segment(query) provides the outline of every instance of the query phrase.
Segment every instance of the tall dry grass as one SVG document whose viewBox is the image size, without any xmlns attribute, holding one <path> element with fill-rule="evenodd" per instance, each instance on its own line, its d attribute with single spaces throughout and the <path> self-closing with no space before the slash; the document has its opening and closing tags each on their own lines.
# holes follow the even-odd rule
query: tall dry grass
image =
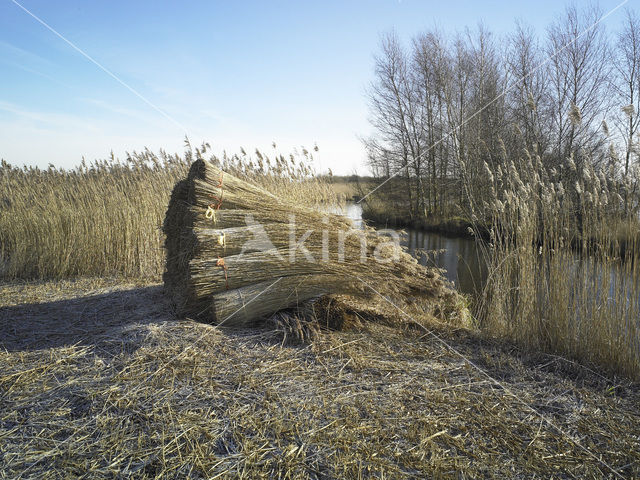
<svg viewBox="0 0 640 480">
<path fill-rule="evenodd" d="M 596 171 L 586 157 L 578 168 L 572 158 L 564 166 L 547 171 L 539 158 L 525 151 L 522 159 L 515 162 L 505 159 L 494 169 L 485 164 L 486 181 L 490 192 L 488 200 L 474 203 L 474 220 L 490 226 L 491 241 L 483 250 L 491 272 L 477 307 L 477 317 L 486 332 L 513 340 L 537 350 L 551 351 L 635 377 L 640 377 L 640 230 L 636 211 L 625 207 L 623 190 L 629 186 L 616 177 L 614 170 L 604 167 Z"/>
<path fill-rule="evenodd" d="M 257 151 L 249 156 L 243 149 L 239 155 L 217 157 L 211 154 L 208 143 L 194 149 L 188 143 L 184 155 L 170 155 L 163 151 L 156 154 L 148 150 L 130 155 L 122 162 L 114 158 L 81 165 L 71 170 L 63 170 L 50 165 L 48 169 L 30 167 L 16 168 L 3 160 L 0 166 L 0 277 L 7 279 L 54 279 L 78 276 L 118 276 L 160 279 L 165 263 L 161 228 L 171 191 L 176 181 L 185 176 L 192 161 L 206 157 L 232 173 L 254 181 L 273 193 L 291 200 L 311 205 L 335 201 L 335 196 L 326 181 L 316 178 L 310 165 L 314 158 L 306 149 L 286 157 L 274 153 L 270 156 Z"/>
</svg>

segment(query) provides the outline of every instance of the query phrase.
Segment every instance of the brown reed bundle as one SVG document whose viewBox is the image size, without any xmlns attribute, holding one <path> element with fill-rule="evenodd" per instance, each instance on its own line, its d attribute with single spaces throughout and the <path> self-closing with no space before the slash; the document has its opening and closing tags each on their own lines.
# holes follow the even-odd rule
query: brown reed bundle
<svg viewBox="0 0 640 480">
<path fill-rule="evenodd" d="M 193 163 L 186 179 L 177 183 L 172 194 L 163 227 L 166 237 L 167 262 L 164 283 L 180 315 L 227 325 L 243 325 L 268 316 L 279 310 L 297 305 L 309 299 L 332 293 L 346 293 L 354 295 L 371 295 L 371 287 L 390 295 L 417 296 L 430 299 L 453 298 L 455 294 L 434 270 L 423 267 L 412 257 L 372 229 L 356 230 L 351 221 L 341 216 L 325 213 L 284 201 L 259 187 L 223 171 L 211 162 L 200 159 Z"/>
</svg>

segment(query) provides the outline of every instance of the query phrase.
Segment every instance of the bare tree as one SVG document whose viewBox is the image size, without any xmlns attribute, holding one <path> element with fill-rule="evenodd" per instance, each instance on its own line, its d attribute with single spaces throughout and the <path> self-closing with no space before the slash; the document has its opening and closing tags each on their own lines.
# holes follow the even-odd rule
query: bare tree
<svg viewBox="0 0 640 480">
<path fill-rule="evenodd" d="M 393 175 L 397 170 L 402 170 L 407 181 L 411 179 L 410 170 L 410 161 L 416 158 L 419 149 L 416 132 L 415 106 L 412 101 L 413 90 L 410 81 L 406 54 L 402 48 L 397 37 L 393 32 L 384 36 L 381 41 L 381 54 L 376 58 L 375 71 L 375 80 L 371 86 L 369 94 L 371 117 L 370 121 L 377 131 L 379 137 L 375 142 L 370 141 L 367 146 L 370 156 L 390 162 L 387 169 Z M 415 209 L 411 188 L 407 190 L 410 214 L 413 216 Z"/>
<path fill-rule="evenodd" d="M 423 170 L 426 177 L 426 215 L 443 214 L 445 192 L 444 191 L 448 171 L 449 155 L 446 142 L 444 141 L 446 116 L 446 111 L 443 91 L 448 80 L 449 58 L 445 41 L 439 33 L 429 32 L 415 38 L 413 44 L 414 82 L 418 89 L 419 94 L 417 99 L 422 105 L 421 112 L 422 136 L 425 144 L 422 150 L 427 167 Z"/>
<path fill-rule="evenodd" d="M 640 124 L 640 20 L 634 12 L 628 10 L 624 25 L 617 38 L 616 50 L 617 54 L 614 60 L 615 69 L 617 74 L 613 82 L 613 86 L 620 109 L 615 118 L 615 124 L 622 140 L 624 146 L 623 169 L 624 180 L 631 188 L 630 170 L 633 160 L 637 161 L 637 142 L 636 138 Z M 625 209 L 628 213 L 630 188 L 624 188 Z"/>
<path fill-rule="evenodd" d="M 574 155 L 577 163 L 582 161 L 581 151 L 586 152 L 591 159 L 603 142 L 600 127 L 608 106 L 608 81 L 610 73 L 609 50 L 603 26 L 600 22 L 601 14 L 598 8 L 592 7 L 580 12 L 574 5 L 566 9 L 564 17 L 551 25 L 548 31 L 547 54 L 549 58 L 549 78 L 551 85 L 551 116 L 555 146 L 554 153 L 557 160 L 567 160 Z"/>
<path fill-rule="evenodd" d="M 630 13 L 618 38 L 614 77 L 612 73 L 611 51 L 597 8 L 578 9 L 570 6 L 561 18 L 550 26 L 544 42 L 539 43 L 533 30 L 519 22 L 503 48 L 485 27 L 448 37 L 439 32 L 429 31 L 415 37 L 407 49 L 394 34 L 383 36 L 375 66 L 375 79 L 369 91 L 370 118 L 377 134 L 365 142 L 373 172 L 392 179 L 381 192 L 394 198 L 410 217 L 467 213 L 470 206 L 480 204 L 472 198 L 482 198 L 491 185 L 484 166 L 504 169 L 524 158 L 542 162 L 547 172 L 568 186 L 570 200 L 581 212 L 581 202 L 576 181 L 583 176 L 586 161 L 596 167 L 603 166 L 611 136 L 604 120 L 612 106 L 612 85 L 619 105 L 615 125 L 624 148 L 624 173 L 626 178 L 639 158 L 637 137 L 640 129 L 640 21 Z"/>
<path fill-rule="evenodd" d="M 542 155 L 547 151 L 549 135 L 548 128 L 549 93 L 548 89 L 549 85 L 547 71 L 544 67 L 542 52 L 532 28 L 520 22 L 516 22 L 516 31 L 508 39 L 508 51 L 506 57 L 506 66 L 509 77 L 509 93 L 508 97 L 509 111 L 509 121 L 517 126 L 522 133 L 527 148 L 531 151 Z M 510 154 L 518 154 L 513 149 Z"/>
</svg>

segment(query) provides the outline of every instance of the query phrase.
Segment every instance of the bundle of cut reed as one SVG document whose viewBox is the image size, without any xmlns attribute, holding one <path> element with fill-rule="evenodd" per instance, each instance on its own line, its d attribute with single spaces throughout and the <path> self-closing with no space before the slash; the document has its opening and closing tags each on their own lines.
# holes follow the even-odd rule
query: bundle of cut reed
<svg viewBox="0 0 640 480">
<path fill-rule="evenodd" d="M 173 299 L 179 315 L 227 325 L 243 325 L 316 297 L 333 293 L 344 293 L 354 295 L 370 295 L 373 289 L 392 295 L 406 295 L 436 298 L 453 294 L 435 270 L 425 268 L 388 238 L 379 235 L 371 228 L 355 229 L 351 221 L 342 216 L 324 213 L 283 201 L 261 188 L 224 172 L 210 161 L 198 160 L 192 164 L 187 178 L 177 183 L 172 194 L 163 227 L 166 237 L 167 264 L 164 279 L 166 289 Z"/>
</svg>

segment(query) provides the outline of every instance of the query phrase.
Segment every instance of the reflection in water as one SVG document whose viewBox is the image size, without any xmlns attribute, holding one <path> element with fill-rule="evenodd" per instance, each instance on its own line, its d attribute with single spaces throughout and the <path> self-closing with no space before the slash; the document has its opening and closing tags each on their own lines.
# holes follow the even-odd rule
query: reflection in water
<svg viewBox="0 0 640 480">
<path fill-rule="evenodd" d="M 334 206 L 328 208 L 328 212 L 345 216 L 353 221 L 356 228 L 362 228 L 363 221 L 362 218 L 362 206 L 357 203 L 347 203 L 343 206 Z"/>
<path fill-rule="evenodd" d="M 435 233 L 427 232 L 411 229 L 404 229 L 401 238 L 401 244 L 407 247 L 409 253 L 419 260 L 421 264 L 443 269 L 445 277 L 456 285 L 461 292 L 471 294 L 478 292 L 482 287 L 486 279 L 487 273 L 486 263 L 482 260 L 474 239 L 449 237 Z M 349 203 L 344 206 L 331 209 L 331 213 L 341 214 L 353 220 L 359 229 L 362 225 L 362 208 L 360 204 L 354 203 Z"/>
<path fill-rule="evenodd" d="M 461 292 L 470 294 L 479 292 L 483 285 L 487 275 L 486 263 L 482 260 L 474 239 L 449 237 L 435 233 L 406 229 L 406 234 L 403 238 L 402 245 L 406 246 L 408 250 L 421 264 L 444 269 L 444 274 L 447 279 L 454 283 Z"/>
</svg>

